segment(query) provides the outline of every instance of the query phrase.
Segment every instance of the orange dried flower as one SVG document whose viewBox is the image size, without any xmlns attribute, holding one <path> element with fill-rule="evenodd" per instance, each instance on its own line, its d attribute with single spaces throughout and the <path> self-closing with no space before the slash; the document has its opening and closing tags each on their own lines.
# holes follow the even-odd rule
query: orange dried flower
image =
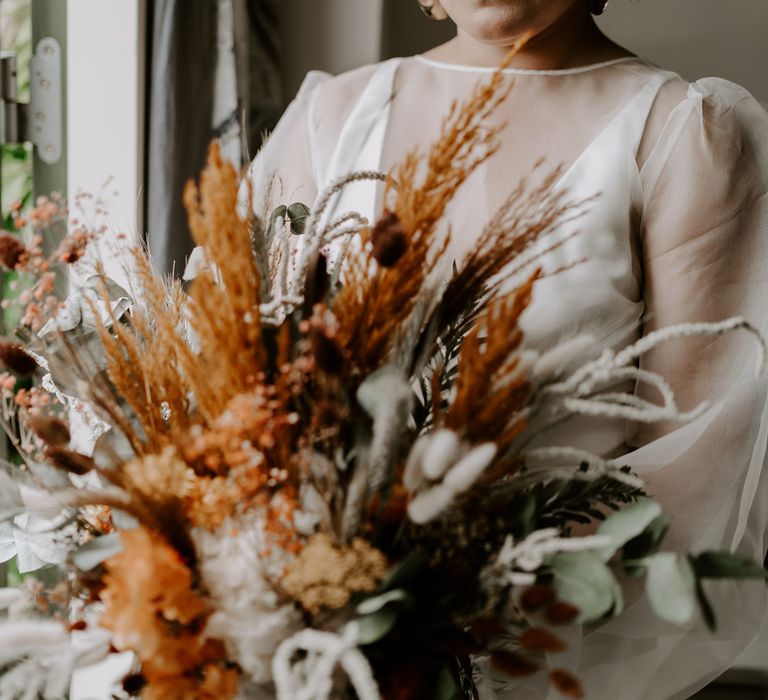
<svg viewBox="0 0 768 700">
<path fill-rule="evenodd" d="M 14 270 L 26 254 L 26 248 L 22 242 L 18 237 L 6 232 L 0 232 L 0 264 L 10 270 Z"/>
<path fill-rule="evenodd" d="M 213 671 L 224 659 L 224 650 L 218 642 L 203 639 L 201 634 L 207 614 L 205 602 L 193 589 L 193 574 L 177 552 L 155 533 L 142 527 L 121 533 L 123 550 L 105 562 L 104 588 L 100 596 L 106 607 L 99 624 L 113 633 L 113 644 L 117 650 L 134 652 L 142 665 L 142 674 L 148 683 L 143 692 L 143 698 L 179 698 L 183 700 L 198 698 L 232 698 L 236 689 L 236 678 L 230 670 Z"/>
</svg>

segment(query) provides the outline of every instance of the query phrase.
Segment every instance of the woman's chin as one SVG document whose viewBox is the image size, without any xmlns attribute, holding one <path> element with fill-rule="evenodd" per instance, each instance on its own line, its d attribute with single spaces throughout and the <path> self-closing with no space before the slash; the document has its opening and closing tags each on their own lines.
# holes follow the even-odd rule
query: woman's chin
<svg viewBox="0 0 768 700">
<path fill-rule="evenodd" d="M 511 7 L 507 4 L 500 3 L 482 7 L 474 11 L 469 28 L 469 33 L 476 39 L 485 43 L 494 44 L 508 44 L 513 42 L 531 28 L 530 21 L 526 21 L 525 13 L 520 7 Z"/>
</svg>

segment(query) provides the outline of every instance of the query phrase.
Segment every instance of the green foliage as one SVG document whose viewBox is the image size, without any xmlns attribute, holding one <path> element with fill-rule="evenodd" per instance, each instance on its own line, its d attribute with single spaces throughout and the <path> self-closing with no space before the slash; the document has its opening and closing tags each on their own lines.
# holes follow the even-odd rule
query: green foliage
<svg viewBox="0 0 768 700">
<path fill-rule="evenodd" d="M 368 615 L 376 613 L 388 605 L 396 603 L 400 604 L 406 607 L 410 607 L 412 603 L 412 598 L 409 593 L 402 589 L 396 589 L 385 593 L 368 598 L 359 604 L 356 609 L 356 613 L 360 615 Z"/>
<path fill-rule="evenodd" d="M 576 479 L 572 480 L 558 479 L 534 486 L 529 493 L 536 501 L 536 529 L 548 527 L 561 527 L 570 523 L 587 524 L 595 520 L 604 520 L 606 516 L 602 509 L 618 510 L 644 496 L 645 492 L 635 487 L 607 476 L 594 479 Z"/>
<path fill-rule="evenodd" d="M 697 576 L 703 579 L 719 579 L 723 578 L 734 579 L 753 578 L 757 579 L 766 578 L 766 570 L 761 566 L 749 558 L 726 552 L 708 551 L 691 558 L 692 566 Z"/>
<path fill-rule="evenodd" d="M 613 574 L 603 559 L 598 553 L 590 551 L 560 553 L 554 559 L 551 566 L 554 577 L 554 584 L 559 600 L 572 604 L 580 610 L 580 622 L 588 622 L 598 620 L 610 612 L 617 614 L 623 607 L 623 600 L 621 590 Z"/>
<path fill-rule="evenodd" d="M 372 644 L 384 638 L 394 627 L 401 612 L 396 608 L 396 606 L 386 606 L 374 613 L 359 618 L 355 620 L 357 627 L 357 644 L 363 646 Z"/>
<path fill-rule="evenodd" d="M 597 530 L 597 534 L 607 536 L 613 540 L 612 544 L 603 548 L 600 553 L 605 561 L 609 560 L 628 542 L 639 536 L 658 518 L 662 515 L 661 506 L 655 501 L 647 498 L 643 498 L 615 513 L 605 520 Z"/>
<path fill-rule="evenodd" d="M 660 552 L 647 559 L 646 591 L 650 603 L 658 616 L 672 623 L 681 625 L 690 621 L 695 614 L 697 602 L 696 597 L 696 577 L 692 566 L 687 558 L 672 552 Z"/>
<path fill-rule="evenodd" d="M 626 543 L 622 551 L 622 558 L 625 563 L 625 571 L 630 575 L 638 575 L 643 572 L 643 568 L 633 566 L 631 562 L 645 558 L 657 552 L 669 528 L 669 519 L 665 514 L 661 514 L 648 525 L 643 532 Z"/>
<path fill-rule="evenodd" d="M 303 203 L 296 202 L 287 206 L 286 211 L 287 216 L 290 223 L 291 232 L 296 235 L 302 235 L 305 231 L 307 221 L 310 215 L 310 209 Z"/>
<path fill-rule="evenodd" d="M 436 685 L 431 700 L 460 700 L 465 697 L 452 672 L 448 669 L 443 668 L 438 675 Z"/>
</svg>

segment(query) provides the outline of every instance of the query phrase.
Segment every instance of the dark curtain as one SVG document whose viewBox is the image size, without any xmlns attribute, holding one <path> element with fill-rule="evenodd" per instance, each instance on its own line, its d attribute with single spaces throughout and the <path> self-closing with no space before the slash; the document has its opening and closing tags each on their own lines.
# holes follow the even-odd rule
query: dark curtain
<svg viewBox="0 0 768 700">
<path fill-rule="evenodd" d="M 183 209 L 182 194 L 186 181 L 197 176 L 204 163 L 207 147 L 211 139 L 227 130 L 233 122 L 243 125 L 243 155 L 260 145 L 260 132 L 273 126 L 281 110 L 279 63 L 278 0 L 233 0 L 235 54 L 237 73 L 238 114 L 233 114 L 228 124 L 212 125 L 217 61 L 218 2 L 214 0 L 151 0 L 148 15 L 149 58 L 147 72 L 147 145 L 145 182 L 146 224 L 149 247 L 157 270 L 180 275 L 193 245 Z"/>
<path fill-rule="evenodd" d="M 243 158 L 245 163 L 250 160 L 261 145 L 265 134 L 273 129 L 285 106 L 282 84 L 282 56 L 280 36 L 280 0 L 233 0 L 235 25 L 234 33 L 238 82 L 238 98 L 245 130 L 243 141 L 245 152 Z"/>
</svg>

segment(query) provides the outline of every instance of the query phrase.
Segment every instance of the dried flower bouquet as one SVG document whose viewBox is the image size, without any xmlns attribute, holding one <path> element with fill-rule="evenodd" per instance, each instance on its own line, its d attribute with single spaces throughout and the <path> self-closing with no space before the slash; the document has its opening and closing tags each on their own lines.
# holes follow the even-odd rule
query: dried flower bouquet
<svg viewBox="0 0 768 700">
<path fill-rule="evenodd" d="M 445 278 L 447 241 L 440 229 L 446 207 L 476 166 L 495 152 L 497 134 L 485 126 L 506 92 L 500 72 L 446 117 L 439 138 L 426 155 L 412 154 L 391 173 L 354 173 L 335 184 L 310 210 L 301 204 L 280 207 L 267 219 L 238 217 L 239 177 L 214 144 L 198 187 L 190 183 L 184 196 L 194 237 L 205 259 L 189 289 L 156 275 L 142 250 L 134 251 L 136 288 L 125 293 L 101 273 L 61 305 L 53 294 L 52 264 L 76 262 L 92 235 L 81 229 L 68 236 L 51 259 L 36 241 L 3 233 L 0 252 L 5 267 L 37 274 L 17 341 L 2 343 L 4 424 L 24 463 L 2 470 L 0 555 L 17 556 L 24 569 L 61 563 L 65 576 L 54 588 L 38 583 L 1 591 L 0 698 L 66 697 L 69 672 L 113 652 L 132 651 L 136 663 L 116 693 L 151 700 L 215 698 L 455 698 L 473 695 L 472 658 L 484 654 L 499 671 L 513 676 L 544 672 L 544 656 L 564 650 L 561 629 L 622 612 L 622 577 L 646 575 L 646 590 L 659 615 L 677 623 L 687 620 L 698 602 L 711 625 L 715 619 L 699 582 L 708 577 L 764 575 L 761 567 L 728 554 L 659 552 L 669 522 L 635 475 L 618 462 L 572 449 L 540 446 L 550 427 L 578 414 L 648 421 L 685 420 L 663 378 L 638 371 L 635 359 L 661 341 L 697 334 L 716 335 L 751 327 L 741 319 L 665 329 L 617 353 L 582 335 L 540 354 L 525 348 L 520 322 L 542 269 L 533 244 L 552 236 L 559 223 L 587 206 L 553 194 L 556 173 L 532 191 L 521 184 L 491 221 L 470 256 Z M 328 221 L 327 206 L 348 183 L 369 178 L 386 181 L 386 210 L 373 226 L 353 212 Z M 84 413 L 100 435 L 91 454 L 75 449 L 67 420 Z M 627 378 L 656 385 L 663 399 L 659 405 L 604 389 Z M 546 672 L 563 695 L 582 697 L 579 679 L 557 667 Z M 326 246 L 352 236 L 359 240 L 329 261 Z M 45 388 L 19 389 L 16 378 L 40 374 Z M 503 284 L 513 273 L 525 279 L 510 293 Z"/>
</svg>

